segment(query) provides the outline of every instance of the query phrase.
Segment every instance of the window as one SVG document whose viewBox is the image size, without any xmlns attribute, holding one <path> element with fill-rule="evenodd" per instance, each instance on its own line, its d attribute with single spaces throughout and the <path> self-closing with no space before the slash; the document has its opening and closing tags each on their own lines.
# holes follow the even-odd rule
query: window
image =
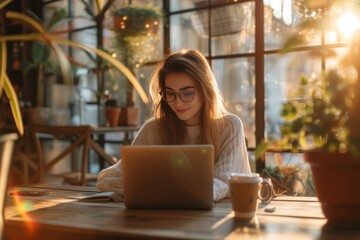
<svg viewBox="0 0 360 240">
<path fill-rule="evenodd" d="M 291 97 L 297 97 L 293 94 L 299 81 L 300 75 L 304 73 L 308 76 L 319 76 L 322 71 L 336 65 L 339 58 L 346 50 L 346 38 L 338 32 L 324 32 L 312 31 L 304 32 L 308 39 L 307 44 L 294 49 L 294 51 L 285 54 L 281 52 L 281 48 L 290 35 L 295 31 L 304 18 L 314 16 L 316 10 L 306 8 L 305 1 L 283 0 L 180 0 L 167 1 L 169 14 L 169 40 L 164 49 L 195 48 L 203 52 L 209 60 L 222 91 L 225 99 L 229 105 L 229 110 L 239 116 L 243 120 L 246 136 L 249 140 L 249 147 L 252 151 L 263 139 L 280 138 L 280 127 L 282 120 L 280 116 L 281 104 Z M 261 172 L 267 167 L 282 163 L 294 162 L 304 167 L 301 154 L 293 154 L 287 153 L 281 154 L 269 152 L 266 156 L 266 165 L 260 159 L 256 164 L 256 171 Z M 251 159 L 255 160 L 251 153 Z"/>
<path fill-rule="evenodd" d="M 86 124 L 101 125 L 104 121 L 103 116 L 98 114 L 98 97 L 106 91 L 117 100 L 119 106 L 123 107 L 125 105 L 128 81 L 119 71 L 111 67 L 100 69 L 97 64 L 95 54 L 88 54 L 78 49 L 72 48 L 66 50 L 69 54 L 78 65 L 76 66 L 75 79 L 77 86 L 73 96 L 69 96 L 65 98 L 59 96 L 65 91 L 54 91 L 55 94 L 48 96 L 48 104 L 57 109 L 59 114 L 64 108 L 64 115 L 72 115 L 70 120 L 66 120 L 75 124 Z M 86 3 L 92 13 L 96 15 L 96 10 L 95 1 L 59 0 L 57 1 L 43 1 L 43 8 L 45 22 L 48 20 L 56 9 L 65 8 L 72 20 L 65 24 L 63 29 L 65 33 L 61 36 L 94 48 L 99 47 L 120 58 L 119 48 L 116 44 L 113 16 L 114 11 L 129 4 L 136 6 L 145 6 L 149 4 L 160 9 L 162 8 L 162 0 L 135 0 L 131 1 L 123 0 L 116 0 L 105 13 L 104 20 L 100 22 L 96 22 L 93 17 L 84 9 Z M 163 23 L 160 23 L 158 34 L 159 38 L 147 40 L 142 38 L 139 44 L 145 50 L 136 56 L 142 62 L 133 69 L 135 77 L 141 82 L 143 90 L 147 91 L 147 80 L 158 59 L 163 55 Z M 141 123 L 148 115 L 148 110 L 146 105 L 142 103 L 141 99 L 135 95 L 135 103 L 141 106 Z M 85 115 L 81 116 L 80 105 L 82 101 L 86 103 L 84 111 Z M 69 114 L 69 103 L 73 106 L 72 113 Z M 104 7 L 107 1 L 100 1 Z M 62 98 L 69 102 L 59 102 Z M 64 123 L 63 118 L 54 118 L 60 120 Z M 62 88 L 55 84 L 54 88 Z M 133 41 L 133 44 L 138 44 L 138 42 Z"/>
</svg>

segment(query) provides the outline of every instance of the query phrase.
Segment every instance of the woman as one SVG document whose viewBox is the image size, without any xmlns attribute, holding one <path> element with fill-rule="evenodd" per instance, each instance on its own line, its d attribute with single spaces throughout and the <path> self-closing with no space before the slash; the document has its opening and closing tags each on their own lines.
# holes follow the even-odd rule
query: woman
<svg viewBox="0 0 360 240">
<path fill-rule="evenodd" d="M 236 115 L 230 114 L 225 109 L 221 93 L 206 58 L 199 51 L 188 49 L 174 52 L 165 57 L 159 63 L 150 80 L 150 94 L 153 105 L 153 118 L 144 124 L 131 145 L 179 144 L 213 144 L 215 152 L 214 183 L 214 201 L 229 196 L 228 178 L 232 172 L 250 172 L 248 156 L 246 148 L 242 122 Z M 100 172 L 98 179 L 97 188 L 103 191 L 122 191 L 122 183 L 120 161 L 113 166 Z"/>
</svg>

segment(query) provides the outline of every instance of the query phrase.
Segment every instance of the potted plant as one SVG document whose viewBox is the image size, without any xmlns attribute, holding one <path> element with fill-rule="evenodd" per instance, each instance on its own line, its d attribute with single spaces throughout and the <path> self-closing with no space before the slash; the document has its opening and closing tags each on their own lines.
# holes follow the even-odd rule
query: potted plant
<svg viewBox="0 0 360 240">
<path fill-rule="evenodd" d="M 32 41 L 46 43 L 51 49 L 56 57 L 57 57 L 62 76 L 65 82 L 72 85 L 72 77 L 69 62 L 67 56 L 60 47 L 59 45 L 62 45 L 83 50 L 84 51 L 94 53 L 102 59 L 107 61 L 118 70 L 125 75 L 128 81 L 132 83 L 139 94 L 144 103 L 149 102 L 145 92 L 137 80 L 129 70 L 120 62 L 112 57 L 111 55 L 100 49 L 91 47 L 72 41 L 58 37 L 42 24 L 38 19 L 24 14 L 11 11 L 7 11 L 4 16 L 8 18 L 26 24 L 34 31 L 27 34 L 5 35 L 0 35 L 0 42 L 1 62 L 0 66 L 1 70 L 0 87 L 0 95 L 3 89 L 9 101 L 14 119 L 14 121 L 19 133 L 22 135 L 24 131 L 22 118 L 16 93 L 6 72 L 6 62 L 7 58 L 6 45 L 7 41 Z M 0 9 L 3 8 L 13 0 L 6 0 L 0 4 Z M 51 20 L 49 24 L 55 24 Z"/>
<path fill-rule="evenodd" d="M 315 190 L 322 207 L 323 212 L 330 226 L 360 228 L 360 194 L 357 190 L 360 184 L 360 59 L 360 33 L 358 29 L 351 42 L 348 55 L 342 60 L 336 68 L 323 73 L 318 79 L 309 78 L 305 76 L 301 76 L 296 98 L 283 103 L 281 115 L 285 121 L 281 128 L 282 138 L 278 141 L 268 145 L 288 147 L 295 151 L 303 150 L 304 160 L 310 164 Z M 323 31 L 332 27 L 333 20 L 330 14 L 333 4 L 339 4 L 350 3 L 353 9 L 360 8 L 359 2 L 334 1 L 322 1 L 321 5 L 315 4 L 316 8 L 321 8 L 322 15 L 316 19 L 312 19 L 303 23 L 301 29 L 315 29 Z M 285 45 L 286 50 L 299 44 L 299 35 L 294 35 Z M 314 7 L 311 0 L 306 2 L 311 4 L 307 7 Z M 263 145 L 257 149 L 265 149 Z"/>
<path fill-rule="evenodd" d="M 150 5 L 144 6 L 136 6 L 129 4 L 113 11 L 114 31 L 116 46 L 119 51 L 118 59 L 135 74 L 135 68 L 137 68 L 146 61 L 148 57 L 155 54 L 147 51 L 150 49 L 155 52 L 154 46 L 152 46 L 158 37 L 158 30 L 159 24 L 162 19 L 162 12 L 158 9 Z M 119 125 L 139 125 L 140 109 L 135 106 L 134 91 L 133 86 L 127 82 L 124 83 L 125 93 L 125 103 L 123 103 L 119 121 Z"/>
<path fill-rule="evenodd" d="M 120 109 L 117 105 L 117 100 L 113 98 L 108 98 L 105 103 L 106 111 L 107 123 L 108 123 L 110 127 L 114 127 L 118 126 L 119 119 L 121 111 L 121 107 Z"/>
</svg>

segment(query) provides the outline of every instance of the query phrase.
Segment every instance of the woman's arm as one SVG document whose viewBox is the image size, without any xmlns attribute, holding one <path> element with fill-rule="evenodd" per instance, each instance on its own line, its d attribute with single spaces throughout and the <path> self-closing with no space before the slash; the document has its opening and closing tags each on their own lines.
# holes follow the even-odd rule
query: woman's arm
<svg viewBox="0 0 360 240">
<path fill-rule="evenodd" d="M 221 138 L 221 145 L 219 151 L 218 158 L 215 164 L 214 177 L 214 201 L 219 200 L 230 195 L 229 190 L 229 183 L 228 179 L 231 173 L 238 172 L 251 172 L 249 162 L 242 122 L 236 115 L 227 115 L 229 122 L 222 133 Z"/>
<path fill-rule="evenodd" d="M 121 165 L 121 158 L 117 163 L 103 170 L 98 174 L 96 186 L 100 191 L 108 191 L 121 192 L 122 194 L 123 188 L 123 183 Z M 158 134 L 156 134 L 155 120 L 150 120 L 145 123 L 139 131 L 132 143 L 132 145 L 139 145 L 158 144 Z"/>
</svg>

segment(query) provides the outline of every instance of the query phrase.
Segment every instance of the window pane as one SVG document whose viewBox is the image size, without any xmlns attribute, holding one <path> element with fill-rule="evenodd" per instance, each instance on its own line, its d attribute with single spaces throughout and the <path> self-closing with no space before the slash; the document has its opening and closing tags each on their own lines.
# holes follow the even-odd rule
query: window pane
<svg viewBox="0 0 360 240">
<path fill-rule="evenodd" d="M 254 58 L 239 58 L 237 59 L 213 60 L 213 66 L 214 74 L 219 84 L 219 86 L 228 105 L 228 109 L 233 113 L 239 116 L 243 120 L 245 135 L 249 142 L 249 147 L 255 147 L 255 83 Z"/>
<path fill-rule="evenodd" d="M 280 116 L 281 104 L 290 99 L 290 98 L 294 99 L 298 98 L 297 91 L 301 75 L 304 74 L 308 77 L 319 78 L 321 71 L 321 58 L 325 52 L 324 50 L 320 51 L 316 51 L 296 52 L 283 55 L 276 54 L 267 56 L 265 58 L 265 134 L 266 138 L 271 138 L 280 139 L 280 127 L 283 121 Z M 347 48 L 340 48 L 336 49 L 330 49 L 326 51 L 326 60 L 325 65 L 327 70 L 334 68 L 336 68 L 340 61 L 344 56 L 347 51 Z"/>
<path fill-rule="evenodd" d="M 211 35 L 215 37 L 212 38 L 212 51 L 214 55 L 220 55 L 242 53 L 254 52 L 255 48 L 255 2 L 247 2 L 211 9 L 211 15 L 212 19 L 211 24 Z M 207 22 L 203 21 L 205 30 L 209 28 Z"/>
<path fill-rule="evenodd" d="M 289 0 L 284 0 L 282 5 L 281 1 L 276 1 L 264 0 L 264 37 L 265 49 L 277 49 L 282 47 L 285 42 L 292 34 L 297 33 L 299 25 L 304 18 L 303 10 L 303 4 L 301 3 Z M 320 32 L 316 31 L 304 31 L 303 37 L 305 36 L 308 43 L 307 45 L 318 45 L 321 41 Z"/>
<path fill-rule="evenodd" d="M 198 0 L 197 1 L 191 0 L 171 0 L 170 2 L 169 0 L 170 10 L 171 11 L 179 11 L 181 10 L 194 8 L 196 3 L 199 2 L 203 2 Z M 206 1 L 207 3 L 207 0 Z"/>
<path fill-rule="evenodd" d="M 207 56 L 208 43 L 206 38 L 201 37 L 196 33 L 194 28 L 192 24 L 192 17 L 194 14 L 194 12 L 190 12 L 188 13 L 173 15 L 170 18 L 170 46 L 172 50 L 177 50 L 183 48 L 194 48 L 199 50 Z M 204 14 L 207 14 L 206 10 Z"/>
<path fill-rule="evenodd" d="M 266 138 L 274 138 L 278 139 L 280 136 L 280 127 L 282 120 L 280 114 L 281 108 L 281 104 L 290 98 L 295 98 L 297 88 L 301 74 L 303 73 L 309 76 L 316 73 L 316 76 L 320 76 L 321 66 L 321 57 L 313 52 L 297 52 L 284 55 L 275 54 L 265 57 L 265 134 Z"/>
<path fill-rule="evenodd" d="M 73 41 L 93 47 L 96 47 L 96 30 L 97 29 L 93 28 L 91 29 L 87 29 L 79 32 L 75 32 L 71 34 L 71 37 Z M 90 68 L 95 66 L 96 63 L 82 50 L 74 48 L 73 51 L 72 56 L 76 61 L 80 61 L 83 64 Z M 95 54 L 90 54 L 93 55 L 95 58 Z"/>
<path fill-rule="evenodd" d="M 309 164 L 304 162 L 302 153 L 266 153 L 266 166 L 262 172 L 263 176 L 271 178 L 274 186 L 275 193 L 277 194 L 295 196 L 316 196 L 316 194 L 312 179 L 312 176 Z"/>
<path fill-rule="evenodd" d="M 304 2 L 287 0 L 278 1 L 264 0 L 264 17 L 265 45 L 265 49 L 276 49 L 281 47 L 285 41 L 290 35 L 299 31 L 298 28 L 303 20 L 317 19 L 322 14 L 320 10 L 310 10 L 306 9 Z M 348 41 L 350 36 L 356 28 L 357 24 L 360 20 L 356 18 L 356 13 L 351 12 L 351 8 L 345 11 L 341 9 L 336 9 L 325 14 L 333 14 L 336 24 L 325 31 L 324 39 L 326 44 L 334 44 Z M 321 42 L 321 31 L 309 30 L 307 31 L 301 31 L 301 37 L 308 43 L 305 45 L 319 45 Z M 341 14 L 337 11 L 343 11 L 343 13 Z M 351 21 L 352 25 L 348 26 Z"/>
<path fill-rule="evenodd" d="M 71 20 L 72 28 L 72 29 L 85 28 L 83 27 L 95 26 L 96 24 L 91 16 L 85 11 L 84 12 L 85 5 L 81 2 L 83 1 L 72 1 L 70 8 L 71 9 L 71 13 L 70 13 L 73 18 L 72 22 Z M 95 7 L 92 3 L 90 0 L 89 5 L 90 6 L 92 11 L 95 12 Z"/>
</svg>

